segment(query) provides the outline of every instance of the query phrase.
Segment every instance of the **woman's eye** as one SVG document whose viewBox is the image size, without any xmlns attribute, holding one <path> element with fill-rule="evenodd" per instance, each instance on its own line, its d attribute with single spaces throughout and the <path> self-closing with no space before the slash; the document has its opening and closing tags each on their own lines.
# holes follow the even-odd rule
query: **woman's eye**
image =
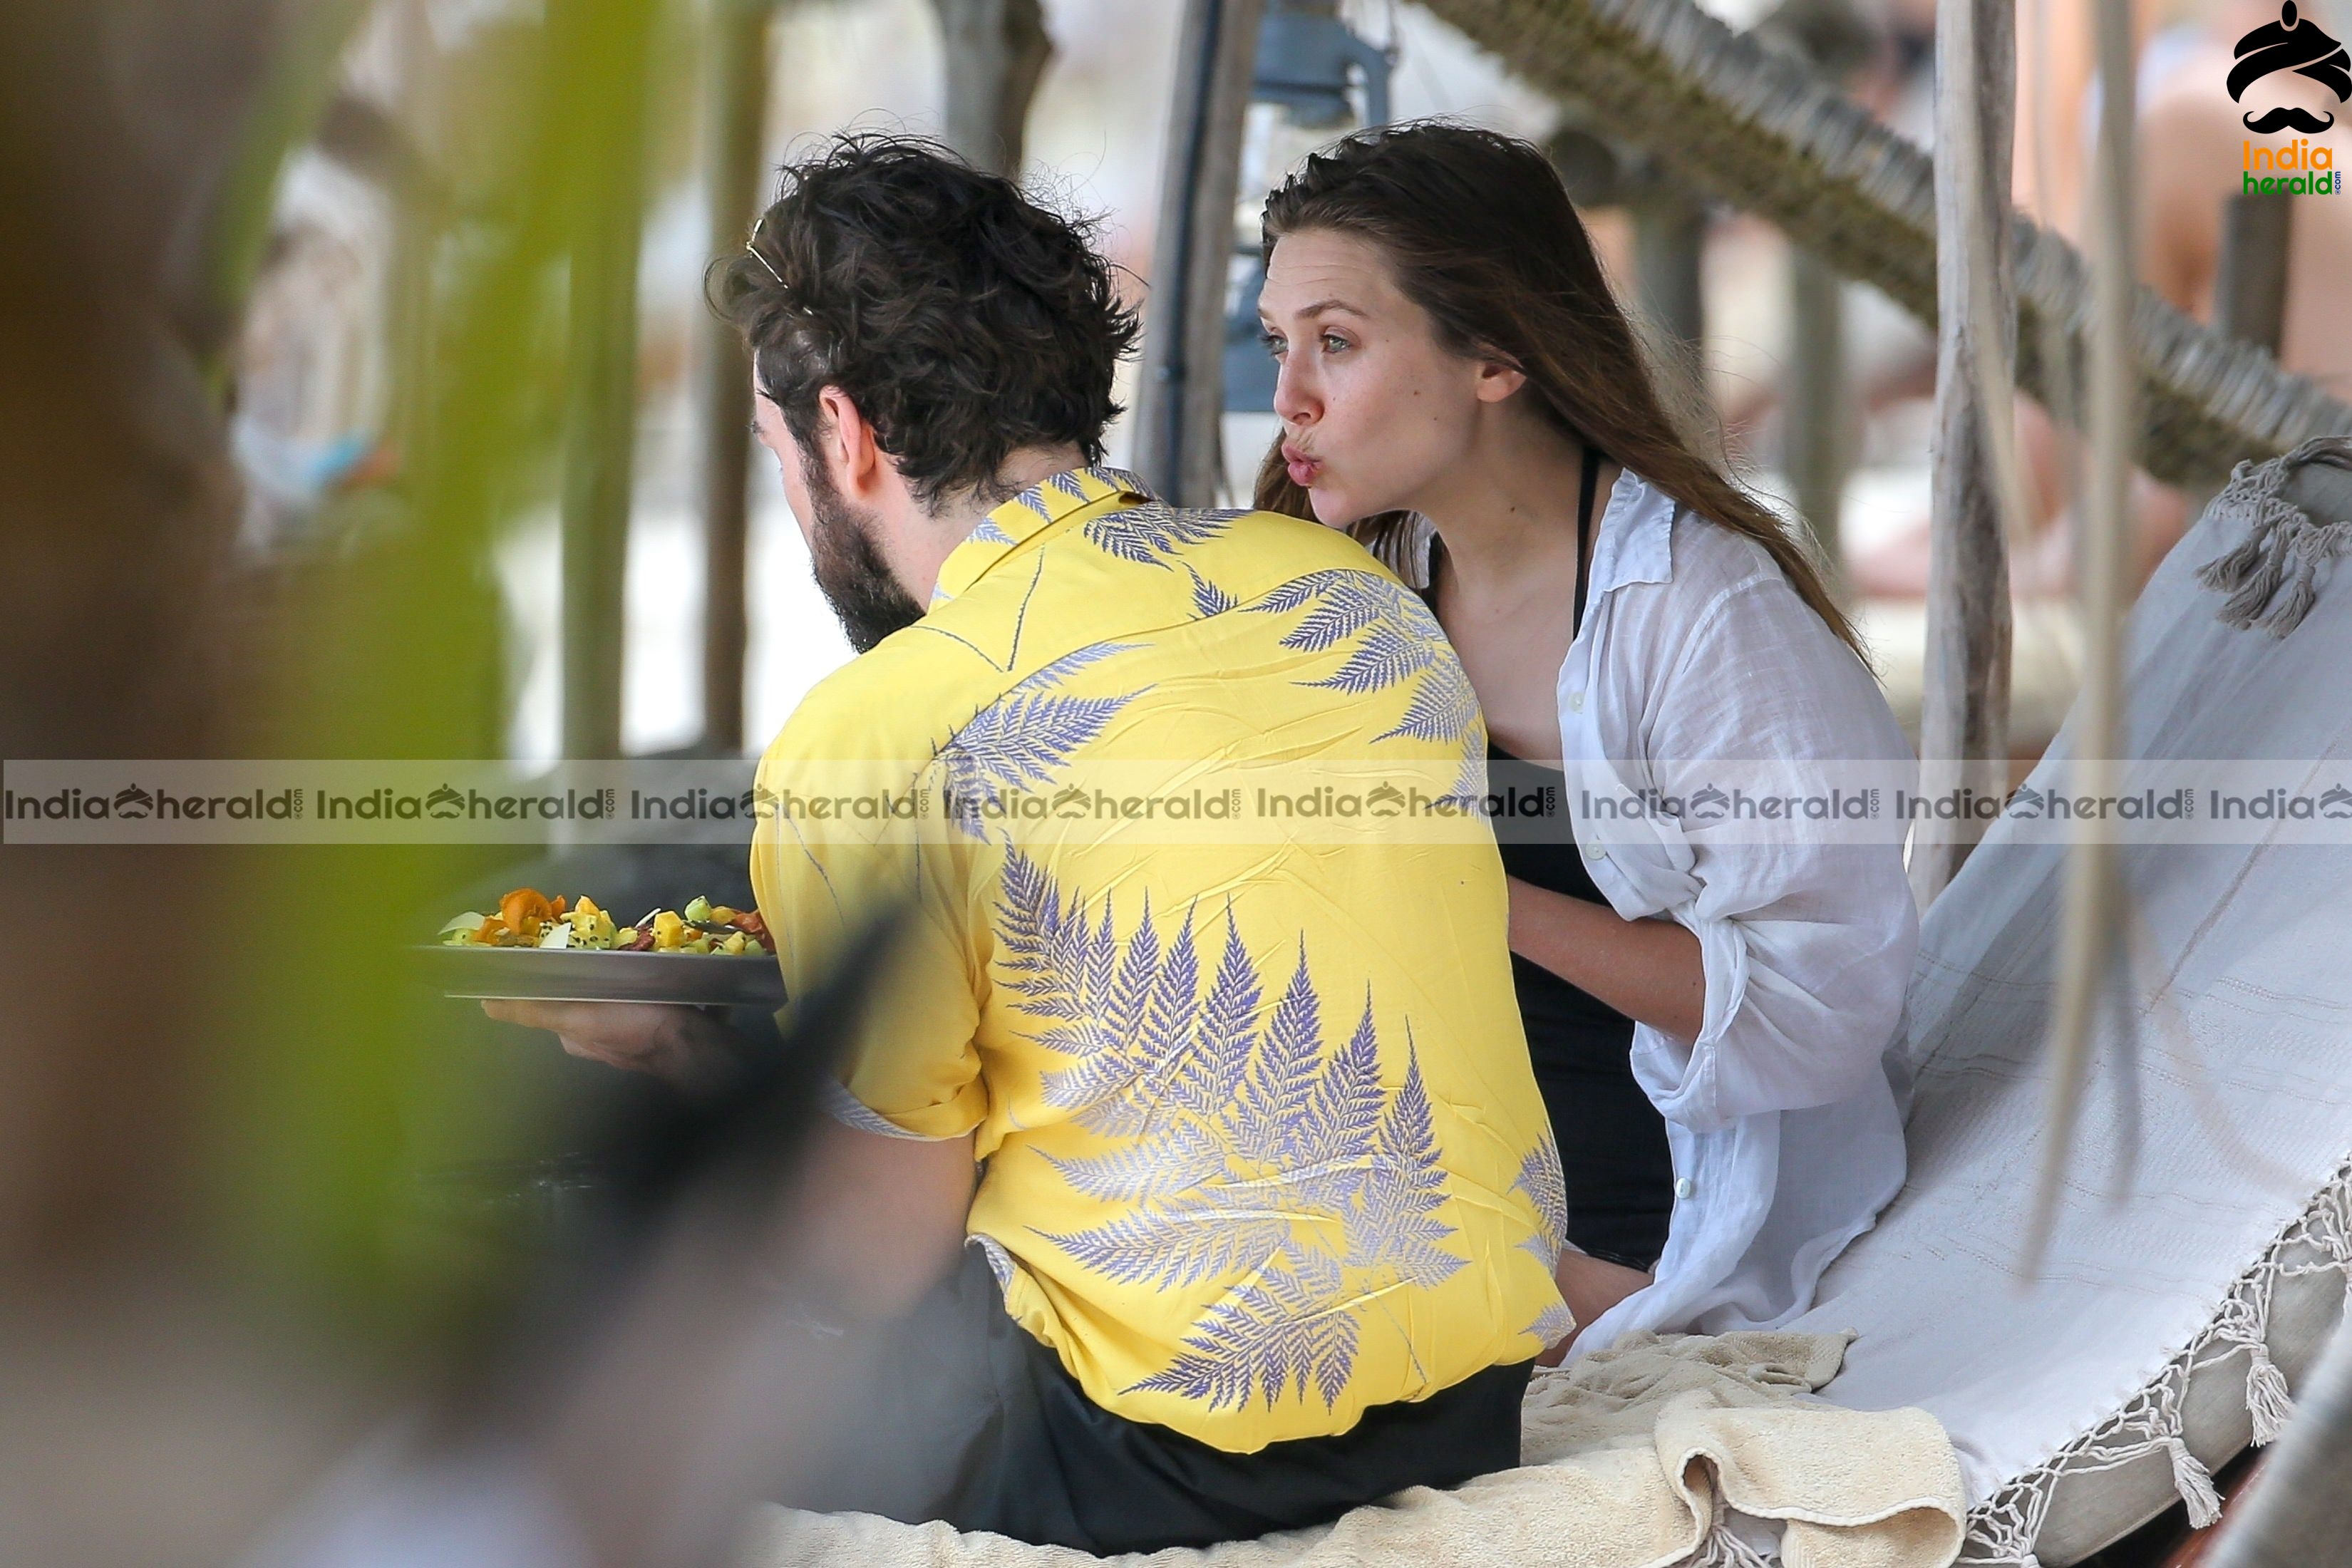
<svg viewBox="0 0 2352 1568">
<path fill-rule="evenodd" d="M 1324 333 L 1321 339 L 1321 346 L 1326 353 L 1337 353 L 1344 351 L 1351 346 L 1346 339 L 1335 333 Z"/>
<path fill-rule="evenodd" d="M 1283 338 L 1269 331 L 1262 331 L 1259 335 L 1260 342 L 1265 352 L 1272 357 L 1280 358 L 1286 351 L 1287 345 Z"/>
</svg>

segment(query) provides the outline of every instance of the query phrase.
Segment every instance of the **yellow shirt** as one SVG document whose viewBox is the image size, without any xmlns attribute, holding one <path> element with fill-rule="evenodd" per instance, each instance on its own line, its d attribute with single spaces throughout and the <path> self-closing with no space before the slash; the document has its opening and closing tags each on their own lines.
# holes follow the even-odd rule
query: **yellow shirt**
<svg viewBox="0 0 2352 1568">
<path fill-rule="evenodd" d="M 826 679 L 801 705 L 763 759 L 751 875 L 793 996 L 808 991 L 874 910 L 910 903 L 906 934 L 861 1026 L 836 1114 L 871 1130 L 937 1140 L 973 1131 L 985 1169 L 968 1218 L 1018 1322 L 1049 1347 L 1098 1406 L 1234 1451 L 1349 1429 L 1366 1407 L 1425 1397 L 1490 1366 L 1531 1359 L 1567 1322 L 1552 1278 L 1566 1206 L 1509 976 L 1501 861 L 1483 818 L 1351 816 L 1321 784 L 1363 785 L 1367 763 L 1433 795 L 1483 788 L 1484 726 L 1461 668 L 1423 605 L 1346 536 L 1276 514 L 1181 512 L 1154 502 L 1129 475 L 1099 468 L 1064 474 L 999 508 L 947 559 L 928 616 Z"/>
</svg>

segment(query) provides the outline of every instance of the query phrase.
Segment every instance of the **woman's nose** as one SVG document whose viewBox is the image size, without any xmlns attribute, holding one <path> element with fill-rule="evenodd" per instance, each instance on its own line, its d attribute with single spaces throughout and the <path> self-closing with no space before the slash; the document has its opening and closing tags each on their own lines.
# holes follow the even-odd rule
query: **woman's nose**
<svg viewBox="0 0 2352 1568">
<path fill-rule="evenodd" d="M 1286 358 L 1280 363 L 1274 399 L 1274 410 L 1286 426 L 1295 426 L 1312 422 L 1320 413 L 1319 395 L 1309 384 L 1308 374 L 1296 366 L 1294 359 Z"/>
</svg>

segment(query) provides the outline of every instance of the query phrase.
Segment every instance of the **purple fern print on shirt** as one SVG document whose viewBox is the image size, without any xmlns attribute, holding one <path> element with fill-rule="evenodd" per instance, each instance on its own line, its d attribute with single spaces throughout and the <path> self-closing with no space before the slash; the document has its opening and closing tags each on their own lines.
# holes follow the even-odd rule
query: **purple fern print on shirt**
<svg viewBox="0 0 2352 1568">
<path fill-rule="evenodd" d="M 1303 652 L 1328 652 L 1347 646 L 1339 669 L 1303 684 L 1361 697 L 1403 685 L 1411 687 L 1406 710 L 1395 725 L 1373 738 L 1378 741 L 1407 737 L 1434 743 L 1457 742 L 1463 756 L 1449 798 L 1470 800 L 1486 792 L 1485 738 L 1475 692 L 1436 620 L 1420 598 L 1388 577 L 1358 569 L 1328 569 L 1293 579 L 1248 607 L 1269 614 L 1307 613 L 1281 638 L 1283 646 Z"/>
<path fill-rule="evenodd" d="M 1168 558 L 1218 536 L 1242 513 L 1226 510 L 1192 510 L 1172 508 L 1154 500 L 1095 518 L 1082 525 L 1083 536 L 1108 553 L 1134 564 L 1166 567 Z"/>
<path fill-rule="evenodd" d="M 1465 1266 L 1465 1260 L 1444 1251 L 1439 1244 L 1454 1232 L 1433 1216 L 1444 1201 L 1444 1173 L 1438 1160 L 1430 1104 L 1416 1060 L 1409 1051 L 1406 1080 L 1390 1100 L 1373 1132 L 1371 1158 L 1358 1194 L 1359 1212 L 1349 1231 L 1348 1263 L 1354 1267 L 1389 1269 L 1407 1281 L 1426 1286 L 1441 1283 Z"/>
<path fill-rule="evenodd" d="M 1188 567 L 1192 587 L 1193 606 L 1197 616 L 1204 619 L 1228 612 L 1236 607 L 1237 601 L 1223 590 L 1200 574 L 1197 571 Z"/>
<path fill-rule="evenodd" d="M 1520 1245 L 1543 1262 L 1548 1270 L 1555 1268 L 1566 1244 L 1569 1215 L 1561 1162 L 1551 1132 L 1545 1130 L 1536 1148 L 1528 1152 L 1512 1188 L 1527 1196 L 1536 1212 L 1539 1226 L 1538 1234 Z"/>
<path fill-rule="evenodd" d="M 1310 1386 L 1328 1408 L 1335 1404 L 1352 1370 L 1361 1329 L 1355 1316 L 1338 1308 L 1347 1289 L 1344 1269 L 1328 1254 L 1314 1248 L 1285 1249 L 1265 1268 L 1213 1306 L 1169 1368 L 1135 1384 L 1134 1389 L 1167 1392 L 1203 1401 L 1212 1408 L 1244 1405 L 1255 1394 L 1267 1405 L 1295 1392 L 1304 1399 Z"/>
<path fill-rule="evenodd" d="M 1043 1097 L 1114 1143 L 1101 1154 L 1050 1159 L 1073 1189 L 1122 1210 L 1092 1228 L 1045 1236 L 1084 1268 L 1124 1283 L 1174 1288 L 1239 1276 L 1203 1313 L 1171 1365 L 1135 1386 L 1204 1400 L 1212 1408 L 1311 1394 L 1332 1405 L 1350 1375 L 1360 1335 L 1360 1307 L 1398 1283 L 1433 1288 L 1466 1265 L 1444 1246 L 1455 1231 L 1436 1216 L 1448 1200 L 1429 1100 L 1408 1032 L 1402 1083 L 1383 1085 L 1373 1001 L 1368 990 L 1352 1029 L 1336 1050 L 1327 1049 L 1327 1015 L 1302 943 L 1279 991 L 1266 984 L 1227 910 L 1218 959 L 1203 984 L 1192 910 L 1166 936 L 1148 906 L 1122 942 L 1107 897 L 1097 915 L 1017 849 L 1009 850 L 996 914 L 1002 984 L 1040 1026 L 1039 1041 L 1072 1062 L 1045 1075 Z"/>
<path fill-rule="evenodd" d="M 963 832 L 976 838 L 982 836 L 982 807 L 1005 791 L 1036 789 L 1048 784 L 1080 749 L 1098 738 L 1110 722 L 1141 690 L 1112 697 L 1079 698 L 1056 690 L 1073 673 L 1139 645 L 1106 641 L 1074 651 L 1044 666 L 1016 683 L 960 727 L 936 754 L 935 763 L 943 773 L 950 817 Z"/>
<path fill-rule="evenodd" d="M 1555 1271 L 1565 1248 L 1569 1213 L 1560 1159 L 1551 1131 L 1545 1130 L 1537 1145 L 1525 1157 L 1511 1189 L 1526 1197 L 1537 1215 L 1538 1231 L 1518 1245 L 1541 1262 L 1548 1272 Z M 1564 1302 L 1546 1308 L 1525 1331 L 1548 1347 L 1567 1337 L 1580 1326 Z"/>
</svg>

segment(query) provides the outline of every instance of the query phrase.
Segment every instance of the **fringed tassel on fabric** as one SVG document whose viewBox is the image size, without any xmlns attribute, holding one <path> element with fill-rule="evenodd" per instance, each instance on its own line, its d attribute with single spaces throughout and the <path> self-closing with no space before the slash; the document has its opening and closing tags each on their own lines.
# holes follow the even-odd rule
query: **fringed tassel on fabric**
<svg viewBox="0 0 2352 1568">
<path fill-rule="evenodd" d="M 2211 505 L 2224 515 L 2244 515 L 2251 531 L 2244 541 L 2199 570 L 2200 584 L 2229 595 L 2218 615 L 2224 623 L 2241 628 L 2259 627 L 2281 638 L 2299 626 L 2316 602 L 2320 569 L 2326 563 L 2352 552 L 2352 519 L 2321 522 L 2282 497 L 2280 490 L 2296 469 L 2315 462 L 2352 469 L 2352 437 L 2330 437 L 2309 440 L 2289 454 L 2258 468 L 2242 461 L 2233 471 L 2231 481 Z"/>
<path fill-rule="evenodd" d="M 2268 1446 L 2279 1437 L 2294 1410 L 2285 1378 L 2272 1361 L 2265 1347 L 2253 1346 L 2248 1372 L 2247 1403 L 2255 1446 Z"/>
<path fill-rule="evenodd" d="M 2218 1360 L 2240 1352 L 2246 1356 L 2245 1401 L 2255 1447 L 2266 1446 L 2276 1439 L 2294 1412 L 2292 1399 L 2285 1379 L 2270 1357 L 2267 1342 L 2277 1274 L 2271 1267 L 2260 1268 L 2238 1284 L 2223 1303 L 2208 1332 Z M 2271 1256 L 2274 1258 L 2279 1247 L 2274 1244 Z"/>
<path fill-rule="evenodd" d="M 1957 1568 L 2041 1568 L 2034 1552 L 2054 1485 L 2063 1473 L 2111 1468 L 2162 1448 L 2169 1460 L 2173 1485 L 2200 1529 L 2220 1518 L 2221 1502 L 2208 1469 L 2185 1447 L 2181 1415 L 2189 1381 L 2202 1369 L 2242 1352 L 2247 1358 L 2245 1401 L 2256 1445 L 2275 1441 L 2294 1412 L 2288 1384 L 2267 1351 L 2273 1291 L 2281 1276 L 2334 1272 L 2344 1279 L 2346 1320 L 2352 1321 L 2352 1163 L 2346 1163 L 2315 1194 L 2305 1213 L 2287 1226 L 2236 1283 L 2205 1330 L 2114 1416 L 2037 1468 L 2013 1479 L 1970 1513 L 1969 1532 Z M 2306 444 L 2297 456 L 2324 444 L 2337 449 L 2331 460 L 2352 468 L 2352 438 Z M 2247 479 L 2247 465 L 2242 465 L 2234 486 Z M 2300 1260 L 2304 1254 L 2316 1252 L 2318 1260 Z"/>
<path fill-rule="evenodd" d="M 1707 1534 L 1697 1552 L 1687 1561 L 1687 1568 L 1774 1568 L 1774 1564 L 1758 1552 L 1730 1528 L 1728 1512 L 1718 1503 Z"/>
<path fill-rule="evenodd" d="M 1957 1562 L 1956 1568 L 2042 1568 L 2032 1546 L 2038 1537 L 2053 1476 L 2036 1471 L 2012 1484 L 1972 1516 L 1970 1533 Z"/>
<path fill-rule="evenodd" d="M 2177 1436 L 2167 1440 L 2174 1486 L 2185 1504 L 2190 1527 L 2202 1530 L 2219 1520 L 2222 1504 L 2210 1472 Z"/>
<path fill-rule="evenodd" d="M 2221 613 L 2222 620 L 2242 628 L 2249 627 L 2261 616 L 2284 577 L 2291 523 L 2261 524 L 2241 546 L 2200 570 L 2200 579 L 2206 586 L 2219 590 L 2232 590 Z"/>
</svg>

